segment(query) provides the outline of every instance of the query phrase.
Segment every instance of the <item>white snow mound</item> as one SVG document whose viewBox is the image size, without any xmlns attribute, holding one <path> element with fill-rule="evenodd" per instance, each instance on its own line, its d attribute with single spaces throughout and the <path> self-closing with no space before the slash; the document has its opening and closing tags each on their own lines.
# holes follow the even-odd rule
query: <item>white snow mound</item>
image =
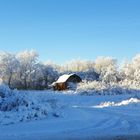
<svg viewBox="0 0 140 140">
<path fill-rule="evenodd" d="M 129 98 L 131 99 L 121 101 L 121 102 L 116 103 L 114 102 L 104 102 L 99 105 L 93 107 L 98 108 L 102 108 L 116 106 L 125 106 L 131 104 L 140 103 L 140 99 L 134 98 Z"/>
</svg>

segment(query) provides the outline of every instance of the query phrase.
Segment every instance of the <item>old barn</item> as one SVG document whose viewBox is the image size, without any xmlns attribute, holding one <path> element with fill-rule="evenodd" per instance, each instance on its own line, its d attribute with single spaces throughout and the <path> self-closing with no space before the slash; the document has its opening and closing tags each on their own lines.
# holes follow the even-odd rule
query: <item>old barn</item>
<svg viewBox="0 0 140 140">
<path fill-rule="evenodd" d="M 57 81 L 52 84 L 52 85 L 55 91 L 56 90 L 62 90 L 71 89 L 75 88 L 77 83 L 81 82 L 82 80 L 78 75 L 74 74 L 65 74 L 61 76 L 60 76 Z"/>
</svg>

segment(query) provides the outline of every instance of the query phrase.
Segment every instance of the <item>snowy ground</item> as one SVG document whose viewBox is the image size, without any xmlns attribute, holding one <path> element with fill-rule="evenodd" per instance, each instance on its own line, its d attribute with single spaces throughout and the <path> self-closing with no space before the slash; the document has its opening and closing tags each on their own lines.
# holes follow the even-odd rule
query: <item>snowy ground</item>
<svg viewBox="0 0 140 140">
<path fill-rule="evenodd" d="M 140 140 L 140 102 L 139 95 L 114 95 L 108 96 L 110 95 L 102 96 L 104 95 L 94 96 L 84 96 L 72 94 L 61 94 L 45 91 L 31 91 L 26 93 L 32 96 L 38 100 L 42 101 L 43 103 L 47 100 L 44 99 L 52 99 L 58 102 L 59 106 L 57 111 L 59 115 L 54 117 L 50 115 L 41 119 L 28 121 L 18 122 L 13 119 L 16 116 L 13 112 L 13 117 L 9 118 L 2 118 L 5 119 L 12 119 L 13 123 L 5 124 L 0 123 L 0 140 L 54 140 L 61 140 L 65 139 L 74 140 L 76 139 L 81 140 L 105 139 L 106 140 L 110 139 L 117 140 L 132 139 L 136 140 L 136 139 Z"/>
</svg>

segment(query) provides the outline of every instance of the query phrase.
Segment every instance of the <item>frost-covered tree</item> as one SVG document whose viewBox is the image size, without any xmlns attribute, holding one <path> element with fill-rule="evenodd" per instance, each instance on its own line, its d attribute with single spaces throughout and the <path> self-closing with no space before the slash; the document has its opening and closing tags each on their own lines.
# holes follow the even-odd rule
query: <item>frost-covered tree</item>
<svg viewBox="0 0 140 140">
<path fill-rule="evenodd" d="M 30 88 L 30 85 L 32 81 L 32 75 L 34 74 L 35 70 L 35 66 L 38 62 L 38 53 L 36 51 L 32 50 L 30 51 L 25 51 L 18 54 L 17 57 L 20 64 L 20 67 L 18 73 L 18 77 L 20 85 L 24 87 L 26 90 L 29 86 Z"/>
<path fill-rule="evenodd" d="M 87 80 L 91 81 L 93 80 L 97 80 L 99 76 L 96 72 L 94 66 L 95 65 L 94 61 L 83 60 L 79 59 L 74 59 L 76 60 L 72 60 L 66 63 L 62 66 L 61 65 L 60 71 L 62 74 L 69 73 L 75 73 L 80 76 L 83 80 Z"/>
<path fill-rule="evenodd" d="M 52 84 L 56 79 L 57 77 L 58 79 L 58 72 L 54 69 L 56 68 L 54 68 L 50 65 L 46 65 L 42 63 L 39 63 L 35 65 L 35 69 L 33 70 L 35 70 L 33 74 L 31 76 L 31 82 L 30 87 L 33 89 L 41 89 L 48 88 L 50 84 Z"/>
<path fill-rule="evenodd" d="M 89 61 L 85 60 L 75 59 L 76 60 L 72 60 L 64 64 L 61 69 L 61 72 L 65 72 L 63 71 L 67 72 L 65 71 L 69 72 L 69 71 L 73 72 L 77 72 L 84 71 L 82 72 L 88 71 L 94 69 L 94 62 L 93 61 Z"/>
<path fill-rule="evenodd" d="M 133 58 L 131 62 L 125 62 L 121 67 L 121 73 L 123 76 L 124 84 L 131 86 L 132 86 L 132 85 L 136 87 L 140 87 L 140 54 L 137 55 Z"/>
<path fill-rule="evenodd" d="M 30 50 L 32 51 L 25 51 L 17 54 L 5 53 L 1 53 L 0 56 L 0 77 L 10 88 L 27 89 L 43 89 L 48 87 L 54 80 L 58 78 L 58 74 L 57 70 L 56 65 L 49 64 L 45 64 L 38 62 L 38 54 L 36 51 Z"/>
<path fill-rule="evenodd" d="M 54 62 L 50 60 L 45 62 L 44 61 L 43 65 L 50 66 L 51 67 L 56 71 L 60 73 L 62 69 L 61 65 L 57 64 Z"/>
<path fill-rule="evenodd" d="M 109 66 L 105 72 L 106 73 L 102 73 L 100 77 L 101 77 L 102 81 L 108 83 L 115 83 L 120 81 L 121 79 L 119 72 L 117 71 L 115 67 Z"/>
<path fill-rule="evenodd" d="M 0 54 L 0 75 L 4 82 L 6 83 L 11 87 L 12 80 L 15 80 L 13 79 L 17 76 L 15 76 L 17 73 L 17 71 L 19 67 L 19 61 L 17 59 L 14 54 L 8 53 L 6 52 L 4 52 Z"/>
<path fill-rule="evenodd" d="M 118 71 L 117 68 L 117 60 L 113 58 L 109 57 L 100 57 L 96 59 L 95 62 L 95 68 L 98 74 L 99 72 L 100 76 L 100 80 L 101 80 L 108 83 L 111 82 L 116 82 L 120 80 L 120 76 Z"/>
<path fill-rule="evenodd" d="M 121 67 L 120 71 L 123 77 L 123 79 L 134 80 L 134 71 L 135 71 L 131 63 L 126 62 L 122 64 Z"/>
<path fill-rule="evenodd" d="M 132 60 L 132 65 L 134 73 L 134 78 L 136 81 L 140 81 L 140 54 L 136 55 Z"/>
<path fill-rule="evenodd" d="M 116 68 L 117 62 L 117 60 L 113 58 L 109 57 L 98 57 L 95 61 L 95 68 L 98 73 L 100 73 L 106 71 L 108 67 L 111 67 L 109 66 Z"/>
<path fill-rule="evenodd" d="M 58 79 L 59 75 L 58 71 L 57 71 L 56 67 L 55 67 L 52 65 L 46 64 L 45 66 L 44 75 L 45 79 L 46 78 L 48 85 L 49 85 L 57 79 Z"/>
</svg>

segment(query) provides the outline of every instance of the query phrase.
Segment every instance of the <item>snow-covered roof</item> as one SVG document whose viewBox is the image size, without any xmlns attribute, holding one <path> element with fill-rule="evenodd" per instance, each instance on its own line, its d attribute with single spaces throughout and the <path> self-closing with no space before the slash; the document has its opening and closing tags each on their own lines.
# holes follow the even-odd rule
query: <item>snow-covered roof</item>
<svg viewBox="0 0 140 140">
<path fill-rule="evenodd" d="M 73 76 L 75 74 L 65 74 L 59 77 L 59 79 L 54 83 L 62 83 L 67 81 L 69 77 Z"/>
</svg>

